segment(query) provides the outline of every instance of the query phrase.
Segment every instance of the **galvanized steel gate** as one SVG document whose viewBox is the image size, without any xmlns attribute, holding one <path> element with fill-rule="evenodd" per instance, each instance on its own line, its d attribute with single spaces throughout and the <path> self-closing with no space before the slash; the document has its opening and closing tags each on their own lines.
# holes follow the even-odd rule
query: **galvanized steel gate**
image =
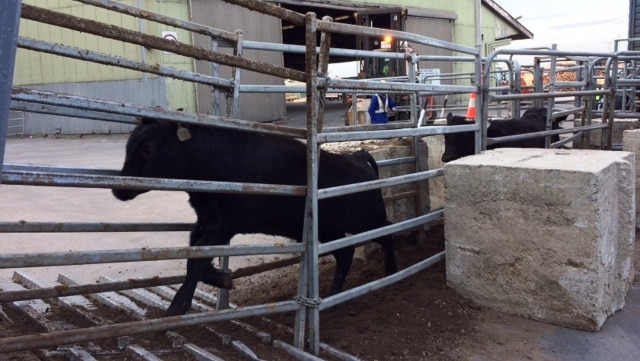
<svg viewBox="0 0 640 361">
<path fill-rule="evenodd" d="M 424 228 L 427 223 L 443 218 L 443 209 L 436 209 L 423 215 L 420 195 L 425 181 L 442 175 L 444 169 L 420 170 L 420 155 L 380 162 L 381 166 L 396 164 L 415 164 L 416 172 L 349 186 L 319 189 L 317 182 L 319 146 L 328 142 L 406 137 L 412 138 L 416 150 L 421 137 L 461 131 L 476 131 L 476 151 L 485 150 L 487 142 L 485 131 L 490 107 L 503 101 L 513 101 L 512 109 L 517 115 L 521 100 L 548 101 L 549 119 L 566 113 L 580 115 L 584 123 L 581 128 L 544 132 L 544 135 L 573 132 L 578 135 L 553 146 L 559 146 L 583 136 L 584 132 L 611 127 L 615 115 L 613 96 L 621 84 L 634 92 L 638 82 L 636 76 L 619 79 L 618 62 L 628 64 L 624 74 L 637 74 L 635 63 L 640 57 L 637 53 L 595 54 L 569 53 L 554 50 L 526 50 L 521 53 L 542 57 L 551 56 L 551 87 L 543 88 L 541 66 L 535 67 L 537 87 L 531 94 L 523 94 L 519 79 L 521 70 L 517 62 L 506 60 L 498 55 L 518 55 L 520 51 L 497 51 L 482 60 L 478 48 L 466 47 L 415 34 L 334 23 L 329 18 L 318 20 L 313 13 L 301 14 L 255 0 L 225 0 L 284 20 L 305 28 L 306 46 L 244 41 L 242 32 L 231 33 L 184 21 L 107 0 L 85 0 L 81 2 L 172 26 L 212 37 L 212 49 L 202 49 L 125 29 L 22 4 L 15 0 L 4 3 L 0 19 L 3 34 L 0 38 L 0 82 L 5 95 L 0 98 L 0 157 L 3 161 L 9 109 L 95 119 L 133 124 L 135 117 L 144 116 L 184 123 L 249 130 L 304 139 L 307 145 L 308 183 L 306 187 L 158 179 L 133 179 L 118 176 L 116 171 L 2 163 L 0 167 L 2 184 L 96 188 L 129 187 L 137 189 L 212 192 L 250 192 L 256 194 L 306 196 L 305 234 L 301 244 L 264 244 L 241 247 L 234 246 L 158 248 L 139 250 L 103 250 L 95 252 L 46 252 L 35 254 L 0 254 L 0 267 L 4 269 L 49 266 L 194 258 L 208 256 L 224 257 L 252 254 L 302 254 L 297 299 L 256 306 L 197 313 L 183 316 L 93 327 L 90 331 L 78 329 L 0 339 L 0 353 L 65 344 L 251 316 L 288 312 L 296 312 L 294 347 L 319 354 L 319 312 L 410 276 L 443 259 L 443 252 L 388 277 L 321 300 L 318 288 L 318 257 L 344 246 L 357 245 L 380 236 Z M 228 114 L 204 115 L 22 88 L 12 88 L 11 77 L 16 46 L 211 86 L 216 95 L 214 109 L 219 109 L 222 95 L 229 100 Z M 376 230 L 349 236 L 324 244 L 318 244 L 317 209 L 318 200 L 354 192 L 409 183 L 415 185 L 417 196 L 416 216 Z M 210 76 L 125 59 L 83 49 L 17 37 L 20 16 L 29 19 L 211 62 L 213 70 Z M 476 71 L 471 75 L 469 84 L 456 85 L 420 84 L 413 65 L 408 76 L 390 79 L 352 80 L 327 78 L 329 54 L 363 57 L 395 57 L 417 65 L 431 61 L 472 62 Z M 241 68 L 306 83 L 307 107 L 307 127 L 299 129 L 236 119 L 238 99 L 243 92 L 290 92 L 285 86 L 257 86 L 240 84 Z M 323 125 L 324 97 L 326 92 L 351 93 L 353 97 L 381 92 L 407 95 L 410 120 L 382 126 L 363 126 L 328 128 Z M 188 224 L 141 223 L 30 222 L 0 224 L 0 235 L 21 232 L 137 232 L 184 231 L 190 228 Z M 480 116 L 476 124 L 452 127 L 423 125 L 425 96 L 478 93 Z M 331 48 L 331 33 L 360 34 L 371 36 L 392 35 L 395 39 L 459 52 L 461 56 L 439 56 L 394 54 Z M 0 302 L 6 302 L 124 290 L 180 283 L 183 277 L 161 277 L 141 280 L 109 281 L 103 283 L 0 292 Z M 306 53 L 306 71 L 302 72 L 243 58 L 243 49 Z M 575 104 L 561 112 L 553 112 L 554 98 L 575 96 Z M 508 83 L 494 83 L 495 63 L 505 63 Z M 555 81 L 555 73 L 577 72 L 579 81 L 570 83 Z M 218 78 L 215 64 L 230 66 L 235 70 L 231 79 Z M 605 96 L 603 113 L 591 111 L 595 96 Z M 564 68 L 555 63 L 560 56 L 578 60 L 575 64 Z M 218 43 L 233 45 L 234 55 L 217 51 Z M 591 126 L 591 117 L 600 115 L 609 122 Z M 223 293 L 218 305 L 226 304 Z M 611 140 L 601 143 L 611 149 Z"/>
<path fill-rule="evenodd" d="M 332 49 L 330 45 L 331 33 L 386 35 L 390 31 L 334 23 L 327 19 L 319 20 L 311 13 L 304 15 L 254 0 L 227 1 L 304 26 L 307 35 L 305 47 L 242 41 L 242 32 L 230 33 L 180 20 L 110 1 L 84 0 L 80 2 L 211 36 L 214 50 L 198 48 L 125 29 L 12 1 L 3 6 L 2 69 L 2 85 L 5 90 L 0 109 L 1 130 L 5 131 L 9 107 L 28 112 L 40 112 L 133 124 L 135 117 L 143 116 L 190 124 L 243 129 L 304 139 L 308 147 L 308 187 L 175 180 L 171 179 L 132 179 L 118 176 L 117 171 L 17 164 L 2 164 L 2 184 L 14 185 L 53 186 L 95 188 L 129 187 L 137 189 L 212 192 L 247 192 L 272 195 L 306 196 L 305 236 L 302 243 L 293 245 L 265 244 L 249 246 L 183 247 L 135 250 L 103 250 L 95 252 L 46 252 L 35 254 L 0 254 L 0 268 L 55 266 L 193 258 L 209 256 L 223 257 L 253 254 L 302 253 L 297 299 L 263 305 L 198 313 L 175 317 L 60 331 L 34 336 L 18 336 L 0 340 L 0 352 L 46 347 L 151 331 L 166 330 L 181 326 L 273 313 L 296 312 L 294 346 L 319 354 L 319 312 L 412 275 L 443 259 L 443 252 L 388 277 L 320 300 L 318 288 L 318 257 L 344 246 L 357 245 L 379 236 L 423 228 L 428 223 L 442 218 L 442 208 L 377 230 L 349 236 L 326 244 L 318 245 L 317 214 L 318 200 L 359 191 L 407 183 L 416 184 L 417 194 L 421 193 L 419 183 L 442 174 L 442 169 L 419 170 L 419 153 L 412 157 L 381 162 L 381 166 L 404 163 L 416 164 L 417 172 L 381 180 L 334 188 L 318 189 L 317 179 L 319 148 L 322 143 L 355 140 L 412 137 L 416 145 L 421 137 L 450 131 L 443 127 L 420 127 L 419 109 L 425 95 L 437 93 L 450 94 L 478 92 L 478 87 L 470 85 L 426 85 L 416 83 L 417 76 L 414 71 L 407 77 L 386 82 L 329 79 L 326 75 L 329 52 L 379 58 L 379 53 L 346 49 Z M 195 114 L 85 97 L 23 88 L 11 88 L 11 72 L 16 46 L 208 85 L 232 101 L 228 116 Z M 208 61 L 233 67 L 235 75 L 230 79 L 202 75 L 125 59 L 74 47 L 17 37 L 19 17 Z M 241 68 L 307 83 L 307 130 L 236 120 L 238 98 L 242 92 L 288 92 L 284 86 L 267 88 L 239 84 Z M 407 95 L 410 99 L 410 121 L 381 127 L 353 127 L 347 131 L 322 127 L 324 95 L 328 90 L 365 95 L 381 91 Z M 7 302 L 112 291 L 179 283 L 182 277 L 162 277 L 142 280 L 108 281 L 103 283 L 0 292 L 0 302 Z M 0 233 L 43 232 L 183 231 L 190 228 L 185 224 L 139 224 L 71 222 L 1 223 Z M 302 72 L 242 58 L 242 50 L 248 48 L 304 52 L 306 56 L 306 71 Z M 438 57 L 438 60 L 474 62 L 480 70 L 479 50 L 415 34 L 393 31 L 391 35 L 397 39 L 460 52 L 467 57 Z M 227 55 L 217 51 L 217 41 L 232 42 L 235 55 Z M 405 54 L 385 54 L 414 63 L 432 60 L 429 56 L 405 59 Z M 3 150 L 6 136 L 3 132 L 0 136 Z"/>
</svg>

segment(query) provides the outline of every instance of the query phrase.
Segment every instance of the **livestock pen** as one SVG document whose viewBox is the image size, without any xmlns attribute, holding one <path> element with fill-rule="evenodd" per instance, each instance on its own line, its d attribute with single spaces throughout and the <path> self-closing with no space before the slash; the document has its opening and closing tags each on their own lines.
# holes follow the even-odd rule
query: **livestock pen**
<svg viewBox="0 0 640 361">
<path fill-rule="evenodd" d="M 0 340 L 0 352 L 47 348 L 63 344 L 73 344 L 146 332 L 166 330 L 224 320 L 291 312 L 296 313 L 295 330 L 292 343 L 295 348 L 317 354 L 321 350 L 319 312 L 404 279 L 442 260 L 442 252 L 389 276 L 326 298 L 319 298 L 318 257 L 343 247 L 357 245 L 381 236 L 418 230 L 418 238 L 427 225 L 442 218 L 442 209 L 428 210 L 420 195 L 425 181 L 442 175 L 442 169 L 421 170 L 420 153 L 415 150 L 420 138 L 460 129 L 421 126 L 420 109 L 425 95 L 474 93 L 480 91 L 476 85 L 418 84 L 414 72 L 405 79 L 373 80 L 342 80 L 327 78 L 327 61 L 331 54 L 344 53 L 360 57 L 378 57 L 379 53 L 331 48 L 331 33 L 360 34 L 381 37 L 383 30 L 335 23 L 328 19 L 318 20 L 313 13 L 301 14 L 258 1 L 250 0 L 229 2 L 303 26 L 307 35 L 305 47 L 243 41 L 242 31 L 232 33 L 169 17 L 112 1 L 82 0 L 81 3 L 211 37 L 212 49 L 204 49 L 119 27 L 12 1 L 10 7 L 5 7 L 3 27 L 7 34 L 1 44 L 3 53 L 13 53 L 17 47 L 36 52 L 43 52 L 209 86 L 216 91 L 218 105 L 225 96 L 227 114 L 223 115 L 222 106 L 214 106 L 215 115 L 200 114 L 126 102 L 86 97 L 82 94 L 65 94 L 29 88 L 13 88 L 8 80 L 2 84 L 12 96 L 3 98 L 0 128 L 6 129 L 8 109 L 135 125 L 136 117 L 146 117 L 192 125 L 220 127 L 303 139 L 307 146 L 308 182 L 306 187 L 284 185 L 120 177 L 114 169 L 62 167 L 58 165 L 2 164 L 2 185 L 86 188 L 125 188 L 148 190 L 226 193 L 241 192 L 271 196 L 306 197 L 305 230 L 301 244 L 265 243 L 244 246 L 152 247 L 120 249 L 80 249 L 53 251 L 5 253 L 0 256 L 0 267 L 5 270 L 39 267 L 75 266 L 210 257 L 230 257 L 259 254 L 298 254 L 301 264 L 297 297 L 265 305 L 229 308 L 223 291 L 216 301 L 221 309 L 179 316 L 122 323 L 96 324 L 89 327 L 57 330 L 42 334 L 8 337 Z M 360 191 L 411 183 L 416 190 L 407 196 L 415 198 L 415 215 L 382 228 L 345 237 L 322 245 L 318 243 L 317 215 L 319 200 Z M 324 143 L 395 138 L 412 138 L 414 150 L 413 156 L 378 162 L 381 167 L 402 164 L 414 165 L 414 172 L 369 182 L 319 190 L 317 182 L 320 145 Z M 219 78 L 213 65 L 212 75 L 199 74 L 71 46 L 16 36 L 20 19 L 88 33 L 122 42 L 205 61 L 232 69 L 232 78 Z M 307 107 L 307 129 L 292 128 L 268 123 L 257 123 L 236 118 L 239 98 L 245 93 L 275 92 L 285 94 L 288 87 L 239 84 L 243 71 L 251 71 L 306 83 Z M 363 126 L 328 128 L 323 125 L 323 108 L 326 92 L 365 94 L 384 92 L 408 95 L 410 119 L 385 126 Z M 188 223 L 84 222 L 76 219 L 57 222 L 36 221 L 1 222 L 0 230 L 3 234 L 32 233 L 183 232 L 192 228 Z M 184 277 L 157 276 L 144 279 L 133 279 L 128 275 L 122 280 L 104 280 L 100 283 L 53 285 L 28 289 L 2 290 L 0 301 L 6 303 L 154 287 L 181 283 Z M 461 46 L 416 34 L 392 31 L 395 39 L 456 51 L 467 56 L 436 58 L 440 60 L 474 62 L 476 69 L 475 84 L 480 84 L 480 53 L 477 48 Z M 306 72 L 277 66 L 243 57 L 243 50 L 249 48 L 271 51 L 303 51 L 306 55 Z M 407 58 L 409 62 L 437 60 L 426 55 L 419 59 Z M 219 51 L 218 47 L 230 47 L 233 55 Z M 9 62 L 3 69 L 11 69 L 13 64 Z M 12 61 L 11 57 L 3 57 L 3 61 Z M 3 148 L 7 136 L 2 135 Z"/>
</svg>

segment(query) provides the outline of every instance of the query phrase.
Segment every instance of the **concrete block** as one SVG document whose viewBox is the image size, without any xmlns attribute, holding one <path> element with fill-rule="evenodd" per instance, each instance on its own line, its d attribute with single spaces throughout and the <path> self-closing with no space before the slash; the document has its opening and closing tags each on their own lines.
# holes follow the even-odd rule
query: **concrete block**
<svg viewBox="0 0 640 361">
<path fill-rule="evenodd" d="M 428 150 L 428 169 L 431 170 L 443 168 L 444 164 L 442 161 L 442 156 L 444 152 L 444 135 L 435 135 L 422 138 L 422 141 L 426 143 Z M 428 181 L 430 209 L 432 210 L 444 207 L 444 177 L 435 177 Z M 436 119 L 433 125 L 441 126 L 446 124 L 446 119 Z"/>
<path fill-rule="evenodd" d="M 621 148 L 617 148 L 623 143 L 623 133 L 627 130 L 631 130 L 640 128 L 640 122 L 636 119 L 626 119 L 616 118 L 613 123 L 612 136 L 612 144 L 614 148 L 619 150 Z M 598 130 L 590 132 L 590 144 L 594 147 L 600 147 L 601 141 L 601 136 L 602 132 Z M 593 119 L 592 122 L 593 125 L 602 124 L 602 119 Z"/>
<path fill-rule="evenodd" d="M 635 154 L 636 166 L 640 166 L 640 130 L 625 130 L 623 134 L 623 150 L 630 152 Z M 640 184 L 638 178 L 640 174 L 636 168 L 636 194 L 638 194 L 637 188 Z M 636 197 L 636 212 L 640 211 L 640 197 Z M 637 214 L 636 221 L 636 226 L 640 226 L 640 219 Z"/>
<path fill-rule="evenodd" d="M 388 219 L 394 223 L 421 215 L 427 213 L 429 209 L 429 198 L 427 186 L 425 180 L 424 184 L 416 183 L 412 183 L 382 188 L 383 194 L 386 200 Z M 414 155 L 412 140 L 408 139 L 396 139 L 384 141 L 383 146 L 379 146 L 371 151 L 372 156 L 378 161 L 383 160 L 410 157 Z M 402 164 L 384 167 L 380 167 L 380 178 L 386 178 L 408 174 L 416 172 L 416 167 L 414 163 Z M 427 145 L 421 141 L 418 145 L 420 154 L 420 170 L 427 170 Z M 416 214 L 416 198 L 419 190 L 421 193 L 423 209 Z"/>
<path fill-rule="evenodd" d="M 496 310 L 566 327 L 594 331 L 599 330 L 609 315 L 624 307 L 625 296 L 633 281 L 633 258 L 635 235 L 635 157 L 629 152 L 585 150 L 530 149 L 503 148 L 449 162 L 445 167 L 445 209 L 446 267 L 448 284 L 469 299 Z"/>
<path fill-rule="evenodd" d="M 426 184 L 414 183 L 381 188 L 386 202 L 387 215 L 390 221 L 394 223 L 427 213 L 429 209 L 429 200 L 428 189 Z M 354 142 L 326 143 L 321 147 L 325 150 L 336 153 L 350 153 L 362 149 L 368 150 L 377 162 L 388 160 L 413 156 L 413 141 L 408 138 L 395 138 L 397 139 Z M 402 164 L 379 167 L 380 179 L 417 172 L 415 162 Z M 427 145 L 423 142 L 419 142 L 418 147 L 420 158 L 419 170 L 427 170 Z M 423 207 L 416 216 L 416 199 L 419 191 Z"/>
</svg>

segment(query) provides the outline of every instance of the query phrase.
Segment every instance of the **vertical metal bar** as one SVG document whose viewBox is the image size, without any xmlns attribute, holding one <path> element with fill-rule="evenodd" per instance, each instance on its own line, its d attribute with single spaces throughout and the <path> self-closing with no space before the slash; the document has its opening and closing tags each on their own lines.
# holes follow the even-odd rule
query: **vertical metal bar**
<svg viewBox="0 0 640 361">
<path fill-rule="evenodd" d="M 486 150 L 486 134 L 488 114 L 488 109 L 485 114 L 485 100 L 486 96 L 482 82 L 483 82 L 482 65 L 483 60 L 482 55 L 482 0 L 476 0 L 474 13 L 475 19 L 475 46 L 478 51 L 474 64 L 475 66 L 475 72 L 474 81 L 478 90 L 476 93 L 476 104 L 480 104 L 481 111 L 477 113 L 476 122 L 481 125 L 479 131 L 475 133 L 475 153 L 478 153 L 482 150 Z"/>
<path fill-rule="evenodd" d="M 557 75 L 557 59 L 556 55 L 552 55 L 550 60 L 549 81 L 549 92 L 554 94 L 555 90 L 555 86 Z M 551 123 L 554 121 L 551 117 L 555 103 L 555 98 L 552 97 L 548 99 L 547 108 L 546 130 L 551 130 L 552 128 Z M 551 142 L 550 137 L 546 136 L 545 139 L 545 148 L 549 148 Z M 552 44 L 552 50 L 557 50 L 557 44 Z M 540 106 L 541 104 L 535 103 L 536 106 Z M 544 84 L 541 85 L 544 86 Z"/>
<path fill-rule="evenodd" d="M 239 108 L 238 103 L 240 79 L 240 69 L 236 67 L 232 68 L 233 87 L 232 94 L 226 93 L 225 96 L 228 101 L 226 105 L 227 109 L 226 110 L 228 116 L 234 117 L 238 117 Z M 218 291 L 217 309 L 224 309 L 229 308 L 229 292 L 227 289 L 219 288 Z M 240 29 L 236 31 L 237 40 L 234 46 L 234 55 L 241 56 L 243 51 L 242 45 L 243 37 L 243 33 Z M 221 115 L 220 102 L 220 92 L 216 87 L 214 98 L 214 109 L 218 109 L 216 115 Z M 224 257 L 220 257 L 220 267 L 227 272 L 230 272 L 229 267 L 229 256 Z M 218 68 L 217 64 L 214 64 L 216 73 L 212 74 L 217 77 Z M 217 51 L 217 40 L 215 44 Z"/>
<path fill-rule="evenodd" d="M 212 104 L 213 114 L 217 116 L 223 116 L 221 106 L 220 95 L 220 91 L 216 86 L 212 90 Z M 218 78 L 219 76 L 219 64 L 214 62 L 211 65 L 211 76 Z M 218 51 L 218 40 L 212 37 L 211 42 L 211 50 Z"/>
<path fill-rule="evenodd" d="M 615 101 L 617 94 L 615 91 L 613 95 L 609 94 L 605 95 L 606 104 L 604 106 L 602 117 L 602 123 L 606 121 L 608 125 L 606 133 L 605 135 L 604 133 L 601 141 L 601 149 L 606 150 L 611 150 L 613 145 L 612 143 L 612 139 L 614 116 Z M 615 62 L 611 57 L 607 61 L 605 69 L 605 85 L 612 89 L 617 89 L 617 80 L 618 62 L 616 58 Z"/>
<path fill-rule="evenodd" d="M 141 61 L 142 63 L 146 63 L 146 55 L 147 55 L 146 51 L 146 47 L 142 46 L 140 46 L 140 51 Z M 144 20 L 145 19 L 139 18 L 138 19 L 138 28 L 140 33 L 145 33 Z M 143 7 L 143 0 L 138 0 L 137 5 L 138 8 L 142 9 Z M 142 77 L 142 81 L 145 82 L 147 81 L 147 73 L 143 71 Z"/>
<path fill-rule="evenodd" d="M 241 78 L 242 70 L 235 66 L 232 70 L 232 76 L 233 86 L 231 98 L 231 105 L 230 116 L 234 118 L 239 118 L 239 91 L 241 82 Z M 235 32 L 237 40 L 235 45 L 234 54 L 235 55 L 240 57 L 243 56 L 243 30 L 238 30 Z"/>
<path fill-rule="evenodd" d="M 522 86 L 521 82 L 522 78 L 522 68 L 517 59 L 514 63 L 513 85 L 512 88 L 516 94 L 522 94 Z M 512 112 L 511 116 L 515 118 L 519 117 L 521 108 L 520 105 L 520 100 L 514 99 L 512 102 Z"/>
<path fill-rule="evenodd" d="M 229 308 L 229 290 L 222 288 L 217 288 L 217 296 L 216 309 L 221 310 Z M 220 266 L 219 264 L 220 269 L 226 272 L 231 272 L 229 268 L 229 256 L 223 256 L 219 258 Z"/>
<path fill-rule="evenodd" d="M 318 75 L 317 77 L 318 61 L 316 54 L 317 40 L 317 21 L 316 14 L 311 12 L 306 14 L 305 30 L 306 34 L 306 69 L 307 87 L 306 92 L 308 101 L 307 106 L 307 169 L 308 173 L 306 222 L 309 226 L 305 226 L 306 234 L 307 250 L 306 255 L 308 272 L 307 273 L 307 296 L 310 301 L 319 301 L 319 284 L 318 245 L 319 241 L 318 222 L 318 185 L 320 146 L 317 140 L 318 129 L 319 95 L 317 89 Z M 310 352 L 317 355 L 320 351 L 319 344 L 319 307 L 313 304 L 307 307 L 307 327 Z"/>
<path fill-rule="evenodd" d="M 414 216 L 416 217 L 422 214 L 422 213 L 426 207 L 424 200 L 426 198 L 428 187 L 428 181 L 419 182 L 414 185 L 416 191 L 416 195 L 414 199 Z M 412 145 L 413 149 L 413 154 L 415 158 L 414 165 L 415 172 L 422 171 L 422 159 L 420 149 L 420 137 L 413 137 L 413 141 Z M 414 125 L 421 126 L 417 123 L 419 117 L 417 113 L 417 106 L 418 100 L 416 92 L 409 94 L 410 119 Z M 407 57 L 407 63 L 409 64 L 408 75 L 408 83 L 418 83 L 419 81 L 416 72 L 416 56 Z M 424 226 L 418 229 L 417 234 L 417 241 L 420 243 L 424 243 L 426 239 L 425 235 Z"/>
<path fill-rule="evenodd" d="M 12 91 L 13 76 L 16 52 L 16 48 L 21 10 L 21 0 L 11 0 L 3 3 L 2 10 L 0 13 L 0 177 L 2 174 L 2 165 L 4 162 L 4 155 L 8 130 L 8 125 L 10 105 L 10 99 Z"/>
<path fill-rule="evenodd" d="M 320 36 L 320 44 L 318 64 L 318 77 L 326 78 L 328 75 L 328 68 L 331 39 L 331 33 L 323 31 Z M 319 93 L 318 100 L 317 131 L 321 132 L 323 127 L 324 113 L 326 98 L 326 88 L 324 88 L 320 95 Z M 327 16 L 323 17 L 323 21 L 332 21 L 331 17 Z M 313 90 L 317 92 L 317 87 Z"/>
</svg>

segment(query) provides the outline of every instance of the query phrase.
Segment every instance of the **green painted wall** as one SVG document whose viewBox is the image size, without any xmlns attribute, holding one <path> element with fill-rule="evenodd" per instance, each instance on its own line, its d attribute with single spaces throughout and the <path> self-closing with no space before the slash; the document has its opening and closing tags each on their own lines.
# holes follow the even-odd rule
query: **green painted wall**
<svg viewBox="0 0 640 361">
<path fill-rule="evenodd" d="M 107 82 L 121 80 L 133 80 L 151 78 L 156 76 L 125 69 L 57 56 L 18 48 L 14 78 L 14 85 L 21 86 L 66 83 Z M 22 19 L 20 25 L 20 36 L 79 48 L 138 61 L 144 58 L 146 63 L 163 65 L 185 70 L 193 70 L 194 66 L 192 59 L 114 40 L 50 25 Z M 154 35 L 160 37 L 163 31 L 177 31 L 179 41 L 188 44 L 192 44 L 191 35 L 186 31 L 173 28 L 153 22 L 142 20 L 115 12 L 68 0 L 24 0 L 24 3 L 88 19 Z M 125 0 L 120 2 L 129 5 L 138 6 L 150 11 L 167 14 L 177 18 L 188 20 L 190 15 L 187 0 Z M 185 108 L 189 110 L 196 110 L 195 85 L 169 78 L 167 82 L 167 98 L 171 108 Z"/>
<path fill-rule="evenodd" d="M 171 109 L 183 108 L 188 111 L 195 112 L 197 108 L 196 84 L 171 78 L 167 78 L 167 89 L 169 105 Z M 165 52 L 155 50 L 150 52 L 152 57 L 159 57 L 158 62 L 166 66 L 188 71 L 195 71 L 195 61 L 191 58 Z M 190 15 L 189 2 L 184 0 L 157 0 L 159 8 L 157 12 L 188 21 L 191 17 Z M 193 39 L 190 32 L 170 27 L 162 24 L 153 23 L 149 34 L 160 36 L 163 31 L 177 31 L 178 41 L 188 44 L 193 44 Z"/>
</svg>

